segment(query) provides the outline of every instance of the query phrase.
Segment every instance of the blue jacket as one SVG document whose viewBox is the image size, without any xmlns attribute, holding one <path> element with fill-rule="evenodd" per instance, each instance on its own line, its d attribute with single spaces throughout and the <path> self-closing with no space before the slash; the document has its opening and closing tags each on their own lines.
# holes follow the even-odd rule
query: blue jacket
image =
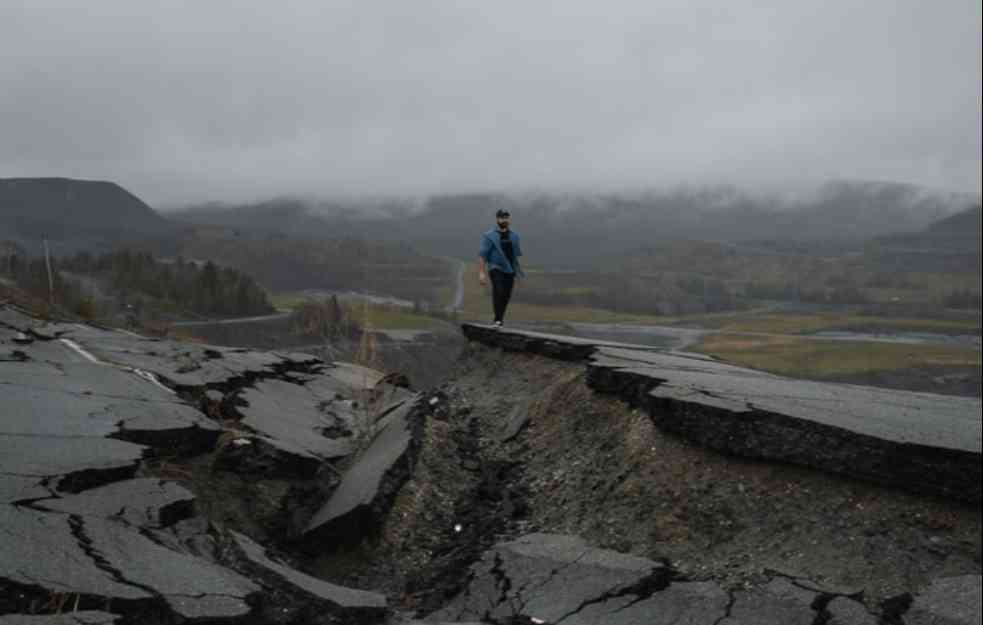
<svg viewBox="0 0 983 625">
<path fill-rule="evenodd" d="M 489 270 L 497 269 L 505 273 L 516 274 L 521 277 L 525 275 L 519 265 L 519 258 L 522 254 L 519 237 L 515 232 L 509 231 L 510 238 L 516 260 L 514 268 L 507 258 L 501 245 L 499 231 L 496 227 L 482 235 L 479 252 L 479 256 L 485 259 Z"/>
</svg>

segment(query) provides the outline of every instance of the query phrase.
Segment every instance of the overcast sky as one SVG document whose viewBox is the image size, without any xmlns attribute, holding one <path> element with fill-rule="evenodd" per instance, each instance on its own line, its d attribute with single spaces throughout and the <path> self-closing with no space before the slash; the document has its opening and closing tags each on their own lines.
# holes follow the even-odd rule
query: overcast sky
<svg viewBox="0 0 983 625">
<path fill-rule="evenodd" d="M 260 1 L 204 0 L 0 0 L 0 177 L 56 175 L 114 180 L 158 207 L 193 201 L 258 199 L 280 194 L 378 194 L 505 189 L 617 189 L 711 182 L 757 185 L 837 178 L 896 180 L 979 194 L 981 182 L 981 3 L 977 0 L 522 0 Z"/>
</svg>

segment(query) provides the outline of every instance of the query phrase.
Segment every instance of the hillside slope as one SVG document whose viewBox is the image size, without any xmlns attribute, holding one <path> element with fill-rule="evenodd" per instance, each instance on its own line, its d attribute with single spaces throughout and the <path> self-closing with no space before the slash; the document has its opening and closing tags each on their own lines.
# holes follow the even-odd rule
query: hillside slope
<svg viewBox="0 0 983 625">
<path fill-rule="evenodd" d="M 90 248 L 103 249 L 118 240 L 167 235 L 174 231 L 176 227 L 127 190 L 112 182 L 55 178 L 0 178 L 0 230 L 3 234 L 1 238 L 30 243 L 30 248 L 34 249 L 41 238 L 46 237 L 53 243 L 56 253 L 62 254 Z"/>
</svg>

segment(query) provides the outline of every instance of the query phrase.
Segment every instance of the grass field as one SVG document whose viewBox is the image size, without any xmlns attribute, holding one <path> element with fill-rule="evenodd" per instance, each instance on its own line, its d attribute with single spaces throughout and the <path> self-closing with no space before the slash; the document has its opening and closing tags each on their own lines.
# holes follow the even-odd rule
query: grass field
<svg viewBox="0 0 983 625">
<path fill-rule="evenodd" d="M 342 307 L 348 310 L 353 317 L 364 325 L 369 325 L 375 329 L 391 330 L 404 329 L 435 330 L 447 327 L 447 322 L 426 315 L 413 312 L 413 310 L 396 306 L 372 304 L 365 305 L 353 302 L 343 302 Z M 312 300 L 309 296 L 298 293 L 281 293 L 270 296 L 270 300 L 278 310 L 291 311 Z"/>
<path fill-rule="evenodd" d="M 447 322 L 424 315 L 416 314 L 411 311 L 394 307 L 376 306 L 372 305 L 368 306 L 355 305 L 351 307 L 353 316 L 364 326 L 368 325 L 374 329 L 392 330 L 403 329 L 436 330 L 447 327 Z"/>
<path fill-rule="evenodd" d="M 656 324 L 660 323 L 660 317 L 653 315 L 633 315 L 600 309 L 581 307 L 556 307 L 532 304 L 523 301 L 523 291 L 527 289 L 543 289 L 549 275 L 535 269 L 526 269 L 526 279 L 517 280 L 514 288 L 512 300 L 507 310 L 506 321 L 528 321 L 621 323 Z M 483 287 L 479 285 L 477 262 L 468 264 L 464 278 L 464 295 L 463 310 L 460 316 L 462 320 L 488 322 L 492 319 L 491 285 Z"/>
<path fill-rule="evenodd" d="M 891 333 L 896 332 L 927 332 L 925 333 L 980 335 L 979 319 L 964 319 L 956 320 L 944 319 L 883 317 L 834 312 L 827 312 L 808 314 L 742 312 L 735 314 L 700 315 L 685 317 L 662 318 L 661 324 L 674 325 L 688 325 L 730 332 L 759 332 L 789 334 L 805 334 L 835 330 Z"/>
<path fill-rule="evenodd" d="M 724 332 L 707 335 L 701 343 L 691 350 L 738 364 L 791 377 L 819 378 L 852 375 L 874 371 L 899 370 L 922 366 L 961 367 L 981 368 L 981 352 L 968 347 L 937 345 L 919 345 L 892 343 L 817 340 L 793 336 L 757 335 Z"/>
</svg>

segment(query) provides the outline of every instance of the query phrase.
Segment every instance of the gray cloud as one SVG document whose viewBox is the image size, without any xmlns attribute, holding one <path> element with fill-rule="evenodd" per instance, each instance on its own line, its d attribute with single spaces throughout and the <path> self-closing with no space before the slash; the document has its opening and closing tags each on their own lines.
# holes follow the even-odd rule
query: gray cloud
<svg viewBox="0 0 983 625">
<path fill-rule="evenodd" d="M 981 158 L 981 6 L 977 0 L 813 0 L 801 2 L 659 0 L 498 2 L 288 0 L 249 6 L 233 1 L 3 0 L 0 17 L 0 175 L 73 175 L 116 180 L 157 205 L 209 199 L 245 199 L 284 193 L 416 193 L 473 189 L 642 187 L 702 181 L 769 184 L 837 178 L 891 179 L 979 193 Z"/>
</svg>

